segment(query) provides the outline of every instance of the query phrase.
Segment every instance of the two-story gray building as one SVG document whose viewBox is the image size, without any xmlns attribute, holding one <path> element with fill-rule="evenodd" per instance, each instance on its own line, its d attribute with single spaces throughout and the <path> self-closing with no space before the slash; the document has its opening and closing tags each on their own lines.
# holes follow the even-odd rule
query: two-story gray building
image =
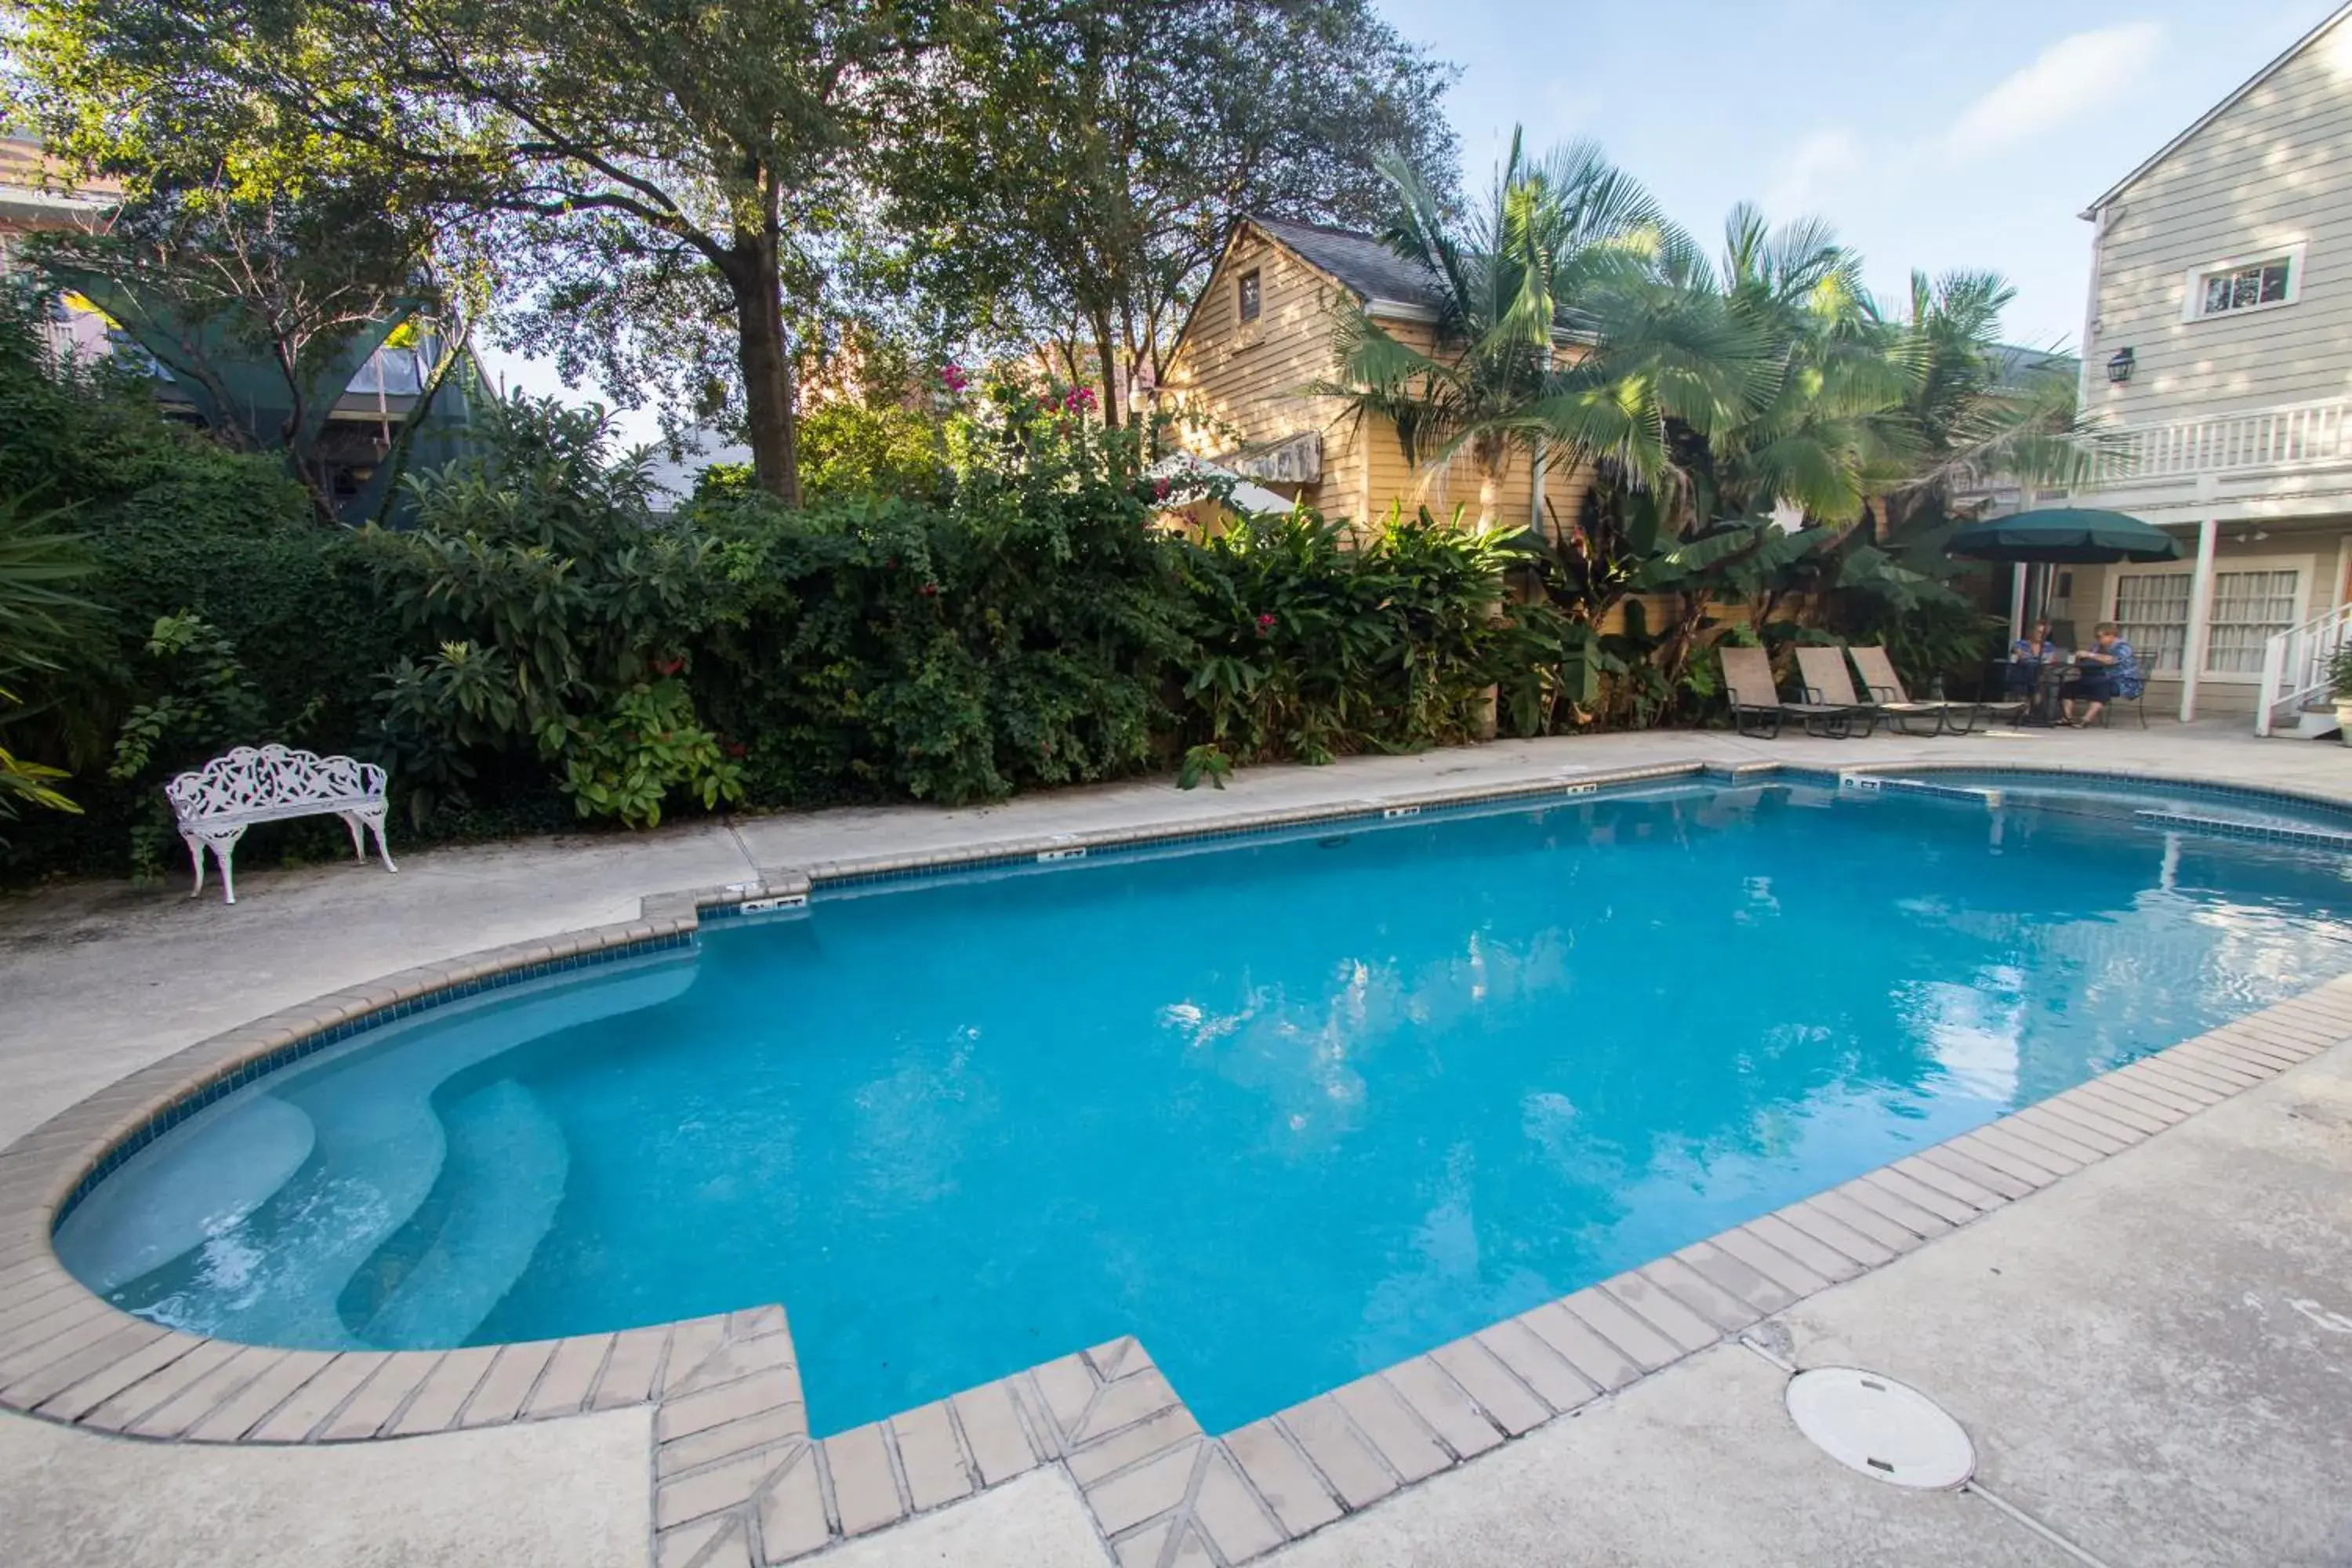
<svg viewBox="0 0 2352 1568">
<path fill-rule="evenodd" d="M 2082 216 L 2096 226 L 2084 342 L 2083 405 L 2119 432 L 2096 483 L 2074 492 L 2075 503 L 2126 510 L 2182 538 L 2182 563 L 2075 569 L 2063 576 L 2053 613 L 2087 631 L 2093 620 L 2120 621 L 2150 672 L 2149 704 L 2176 704 L 2184 721 L 2201 711 L 2243 713 L 2263 731 L 2318 728 L 2304 712 L 2325 695 L 2324 663 L 2346 637 L 2352 587 L 2352 4 L 2338 10 L 2094 202 Z"/>
</svg>

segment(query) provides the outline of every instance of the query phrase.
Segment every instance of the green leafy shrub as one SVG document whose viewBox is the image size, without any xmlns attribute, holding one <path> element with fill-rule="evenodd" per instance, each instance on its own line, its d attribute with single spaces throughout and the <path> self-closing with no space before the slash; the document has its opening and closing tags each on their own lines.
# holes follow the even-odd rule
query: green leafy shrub
<svg viewBox="0 0 2352 1568">
<path fill-rule="evenodd" d="M 381 694 L 389 746 L 403 766 L 412 819 L 423 824 L 441 806 L 466 807 L 488 762 L 507 764 L 502 778 L 530 774 L 527 757 L 545 765 L 580 814 L 650 826 L 673 788 L 698 793 L 708 805 L 740 796 L 739 771 L 719 760 L 716 741 L 699 727 L 684 670 L 686 648 L 716 607 L 711 541 L 694 527 L 663 521 L 651 511 L 644 453 L 611 459 L 605 414 L 520 396 L 486 411 L 481 451 L 415 480 L 416 528 L 406 531 L 365 531 L 359 540 L 393 611 L 435 651 L 394 661 Z"/>
<path fill-rule="evenodd" d="M 950 426 L 954 480 L 939 499 L 851 500 L 787 514 L 751 496 L 703 513 L 721 544 L 722 569 L 738 596 L 705 646 L 734 673 L 712 709 L 722 732 L 746 737 L 751 798 L 782 804 L 903 795 L 950 802 L 997 797 L 1021 787 L 1110 778 L 1153 760 L 1168 721 L 1161 686 L 1192 647 L 1179 544 L 1149 525 L 1160 488 L 1141 479 L 1133 441 L 1101 430 L 1066 392 L 996 383 Z"/>
<path fill-rule="evenodd" d="M 1195 613 L 1198 649 L 1181 688 L 1203 752 L 1245 762 L 1283 755 L 1320 763 L 1349 751 L 1415 749 L 1475 738 L 1493 726 L 1497 689 L 1539 688 L 1559 650 L 1558 620 L 1542 605 L 1506 605 L 1504 584 L 1519 548 L 1501 536 L 1437 521 L 1423 509 L 1409 519 L 1399 510 L 1360 542 L 1345 527 L 1301 510 L 1282 518 L 1245 521 L 1190 552 L 1185 573 Z"/>
</svg>

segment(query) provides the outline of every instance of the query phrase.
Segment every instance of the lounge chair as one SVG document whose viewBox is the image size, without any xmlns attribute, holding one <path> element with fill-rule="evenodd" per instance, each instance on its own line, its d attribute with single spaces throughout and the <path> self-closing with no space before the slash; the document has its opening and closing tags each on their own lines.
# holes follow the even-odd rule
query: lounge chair
<svg viewBox="0 0 2352 1568">
<path fill-rule="evenodd" d="M 1785 720 L 1797 719 L 1809 732 L 1828 738 L 1845 738 L 1850 732 L 1855 709 L 1811 703 L 1788 703 L 1780 700 L 1765 648 L 1718 645 L 1717 650 L 1737 733 L 1776 739 Z"/>
<path fill-rule="evenodd" d="M 1849 715 L 1847 733 L 1851 733 L 1853 721 L 1861 720 L 1864 737 L 1874 732 L 1883 713 L 1878 705 L 1861 697 L 1853 687 L 1841 647 L 1801 646 L 1794 651 L 1808 703 L 1846 710 Z"/>
<path fill-rule="evenodd" d="M 1911 700 L 1883 645 L 1852 646 L 1846 650 L 1865 689 L 1872 693 L 1881 710 L 1906 735 L 1919 734 L 1909 724 L 1923 718 L 1933 721 L 1927 734 L 1966 734 L 1972 731 L 1979 715 L 1989 709 L 2008 708 L 2021 711 L 2023 703 L 1984 703 L 1937 699 Z"/>
</svg>

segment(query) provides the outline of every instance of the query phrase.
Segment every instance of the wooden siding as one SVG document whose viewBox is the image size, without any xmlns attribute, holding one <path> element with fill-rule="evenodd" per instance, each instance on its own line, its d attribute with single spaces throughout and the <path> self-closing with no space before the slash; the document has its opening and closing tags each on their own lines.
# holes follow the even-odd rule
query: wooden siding
<svg viewBox="0 0 2352 1568">
<path fill-rule="evenodd" d="M 1406 463 L 1392 426 L 1384 421 L 1357 421 L 1337 398 L 1308 396 L 1303 389 L 1334 374 L 1333 331 L 1350 298 L 1344 286 L 1261 234 L 1244 227 L 1211 279 L 1162 380 L 1161 407 L 1204 417 L 1205 424 L 1180 424 L 1176 435 L 1185 449 L 1208 459 L 1312 429 L 1322 435 L 1322 479 L 1300 497 L 1330 517 L 1377 524 L 1398 503 L 1409 513 L 1423 504 L 1442 519 L 1460 504 L 1467 520 L 1481 515 L 1481 477 L 1465 459 L 1449 473 L 1418 472 Z M 1516 456 L 1492 490 L 1491 510 L 1503 522 L 1520 525 L 1530 518 L 1530 464 Z M 1546 476 L 1545 493 L 1553 512 L 1568 520 L 1583 494 L 1583 476 L 1552 469 Z M 1257 321 L 1243 323 L 1238 315 L 1238 279 L 1255 268 L 1260 274 L 1261 309 Z M 1433 347 L 1428 327 L 1390 320 L 1387 329 L 1424 353 Z"/>
<path fill-rule="evenodd" d="M 2097 304 L 2085 341 L 2090 409 L 2120 423 L 2153 422 L 2338 396 L 2352 391 L 2352 22 L 2330 28 L 2114 198 L 2099 247 Z M 2299 243 L 2307 247 L 2299 298 L 2292 304 L 2196 321 L 2182 320 L 2189 271 L 2224 259 L 2277 251 Z M 2126 345 L 2135 351 L 2135 375 L 2120 386 L 2104 379 L 2106 358 Z"/>
<path fill-rule="evenodd" d="M 1305 388 L 1333 374 L 1332 328 L 1348 296 L 1340 285 L 1250 228 L 1244 228 L 1209 282 L 1162 380 L 1161 408 L 1207 422 L 1181 424 L 1175 435 L 1187 451 L 1210 458 L 1313 429 L 1323 433 L 1322 480 L 1300 498 L 1328 512 L 1351 512 L 1360 508 L 1360 473 L 1351 430 L 1336 399 L 1307 395 Z M 1255 268 L 1260 274 L 1260 314 L 1255 321 L 1240 321 L 1237 291 L 1239 279 Z"/>
</svg>

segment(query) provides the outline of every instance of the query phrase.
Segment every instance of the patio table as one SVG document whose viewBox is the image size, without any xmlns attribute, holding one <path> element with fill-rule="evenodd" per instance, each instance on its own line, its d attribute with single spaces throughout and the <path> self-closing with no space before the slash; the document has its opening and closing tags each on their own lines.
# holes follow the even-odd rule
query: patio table
<svg viewBox="0 0 2352 1568">
<path fill-rule="evenodd" d="M 2029 705 L 2020 722 L 2042 724 L 2057 724 L 2059 692 L 2073 666 L 2071 655 L 2067 658 L 1990 660 L 1988 665 L 1988 700 L 1995 695 L 2005 697 L 2022 691 Z"/>
</svg>

